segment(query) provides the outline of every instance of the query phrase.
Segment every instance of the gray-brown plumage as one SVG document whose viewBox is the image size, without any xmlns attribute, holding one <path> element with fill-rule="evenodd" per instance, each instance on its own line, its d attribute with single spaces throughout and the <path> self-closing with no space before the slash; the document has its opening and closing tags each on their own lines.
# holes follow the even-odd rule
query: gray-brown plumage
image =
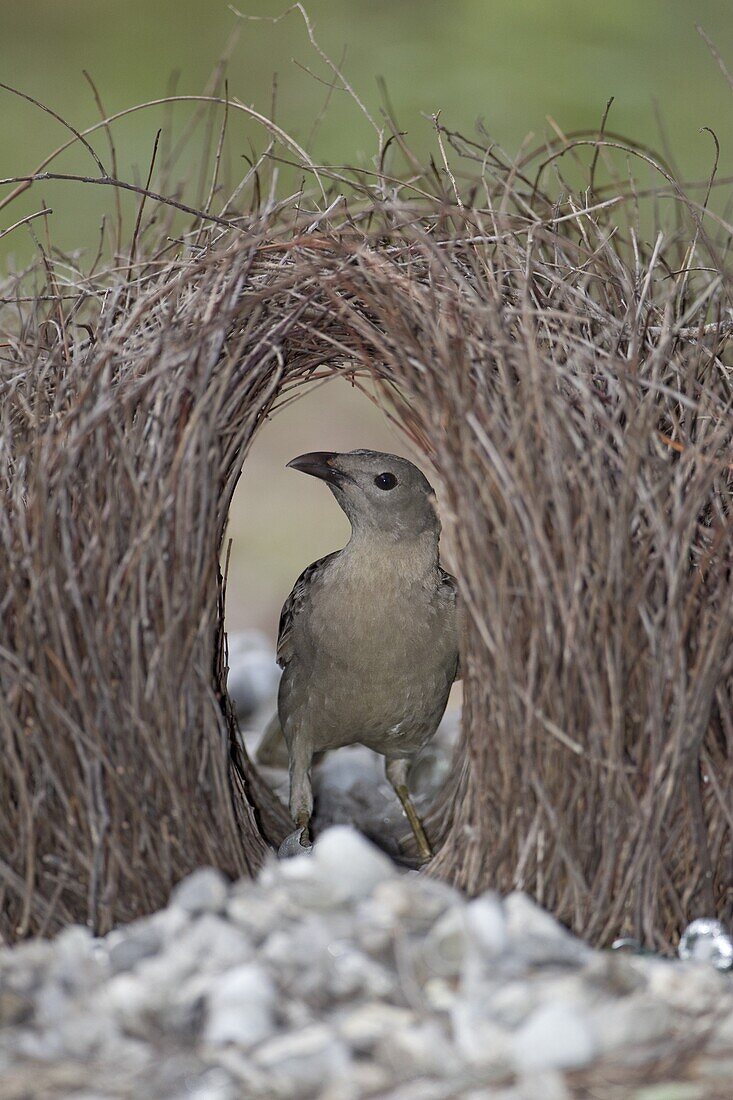
<svg viewBox="0 0 733 1100">
<path fill-rule="evenodd" d="M 422 858 L 432 853 L 405 783 L 409 761 L 436 732 L 458 669 L 455 580 L 439 564 L 438 546 L 440 530 L 430 483 L 412 463 L 393 455 L 361 449 L 348 453 L 315 452 L 295 458 L 288 466 L 324 480 L 351 522 L 352 533 L 348 545 L 310 565 L 299 577 L 282 610 L 277 651 L 278 662 L 283 669 L 278 698 L 278 716 L 289 751 L 291 815 L 306 844 L 313 805 L 310 772 L 314 753 L 359 742 L 386 756 L 386 772 L 409 818 Z"/>
</svg>

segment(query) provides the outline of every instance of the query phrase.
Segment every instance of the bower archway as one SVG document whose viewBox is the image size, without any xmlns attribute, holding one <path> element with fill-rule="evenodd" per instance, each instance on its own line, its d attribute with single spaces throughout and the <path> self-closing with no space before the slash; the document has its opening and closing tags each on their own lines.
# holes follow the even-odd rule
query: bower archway
<svg viewBox="0 0 733 1100">
<path fill-rule="evenodd" d="M 733 577 L 723 547 L 730 547 L 729 420 L 710 416 L 726 405 L 724 377 L 700 355 L 697 336 L 669 335 L 667 284 L 649 279 L 631 324 L 624 305 L 638 296 L 638 269 L 610 252 L 608 228 L 589 223 L 596 247 L 579 266 L 576 241 L 559 223 L 517 236 L 509 215 L 501 232 L 479 233 L 464 207 L 446 225 L 442 198 L 428 216 L 370 238 L 350 232 L 298 240 L 229 233 L 211 250 L 173 264 L 165 278 L 128 286 L 125 311 L 105 308 L 93 315 L 93 340 L 69 326 L 43 324 L 17 341 L 18 381 L 5 406 L 13 474 L 1 523 L 13 566 L 3 574 L 8 637 L 2 651 L 4 753 L 1 770 L 6 927 L 17 935 L 83 919 L 102 930 L 165 902 L 171 885 L 194 866 L 212 862 L 232 874 L 253 873 L 289 823 L 237 742 L 225 684 L 224 603 L 218 560 L 232 496 L 255 434 L 276 402 L 327 371 L 372 378 L 391 413 L 430 462 L 442 493 L 444 534 L 458 568 L 463 606 L 464 732 L 454 771 L 436 813 L 443 843 L 429 870 L 469 890 L 525 888 L 580 933 L 602 943 L 623 930 L 662 946 L 696 910 L 728 916 L 733 770 L 729 725 L 733 644 Z M 704 396 L 685 406 L 686 441 L 665 442 L 679 419 L 676 393 L 692 389 Z M 585 292 L 590 264 L 606 297 L 602 308 Z M 641 257 L 653 272 L 659 251 Z"/>
</svg>

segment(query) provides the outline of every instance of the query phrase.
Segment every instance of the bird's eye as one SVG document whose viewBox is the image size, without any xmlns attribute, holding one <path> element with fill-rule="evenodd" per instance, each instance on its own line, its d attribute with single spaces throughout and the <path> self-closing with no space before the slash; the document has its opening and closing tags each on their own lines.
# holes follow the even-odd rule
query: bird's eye
<svg viewBox="0 0 733 1100">
<path fill-rule="evenodd" d="M 374 482 L 377 487 L 383 490 L 390 490 L 394 488 L 397 483 L 395 475 L 390 472 L 385 472 L 380 474 L 375 478 Z"/>
</svg>

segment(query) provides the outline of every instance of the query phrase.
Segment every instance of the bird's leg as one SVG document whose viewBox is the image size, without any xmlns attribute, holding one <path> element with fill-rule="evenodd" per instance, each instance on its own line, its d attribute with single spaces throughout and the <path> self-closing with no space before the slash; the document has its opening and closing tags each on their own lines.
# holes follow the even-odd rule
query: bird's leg
<svg viewBox="0 0 733 1100">
<path fill-rule="evenodd" d="M 386 763 L 386 775 L 402 805 L 415 837 L 421 859 L 426 861 L 432 858 L 433 852 L 422 824 L 410 796 L 407 784 L 408 761 L 400 758 L 387 758 Z"/>
<path fill-rule="evenodd" d="M 310 821 L 313 809 L 313 798 L 311 780 L 312 749 L 296 737 L 289 746 L 290 760 L 289 774 L 290 778 L 290 792 L 289 805 L 291 816 L 297 827 L 303 829 L 301 840 L 303 846 L 310 846 Z"/>
</svg>

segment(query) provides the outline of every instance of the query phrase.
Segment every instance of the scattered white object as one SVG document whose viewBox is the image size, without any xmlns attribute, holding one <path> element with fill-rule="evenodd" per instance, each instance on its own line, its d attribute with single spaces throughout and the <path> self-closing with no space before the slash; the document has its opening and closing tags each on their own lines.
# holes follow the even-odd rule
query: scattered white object
<svg viewBox="0 0 733 1100">
<path fill-rule="evenodd" d="M 463 905 L 455 905 L 447 909 L 434 924 L 426 936 L 423 955 L 425 965 L 430 974 L 446 977 L 483 973 L 487 962 L 492 967 L 498 957 L 507 947 L 506 923 L 501 902 L 493 895 L 488 893 Z"/>
<path fill-rule="evenodd" d="M 408 1024 L 405 1026 L 391 1030 L 378 1045 L 380 1057 L 392 1067 L 396 1074 L 403 1076 L 419 1076 L 426 1073 L 436 1074 L 444 1077 L 450 1077 L 458 1072 L 460 1062 L 455 1051 L 437 1020 L 429 1019 Z"/>
<path fill-rule="evenodd" d="M 460 975 L 468 949 L 468 936 L 464 912 L 459 907 L 447 911 L 438 919 L 425 938 L 423 954 L 428 973 L 449 978 Z"/>
<path fill-rule="evenodd" d="M 126 930 L 120 930 L 110 935 L 111 942 L 109 949 L 109 963 L 113 973 L 120 973 L 132 970 L 142 961 L 157 954 L 163 943 L 162 933 L 149 923 L 140 922 L 138 928 L 134 925 Z"/>
<path fill-rule="evenodd" d="M 577 965 L 586 961 L 591 953 L 588 947 L 576 938 L 547 912 L 523 892 L 513 892 L 504 901 L 509 941 L 512 949 L 529 964 L 541 964 Z"/>
<path fill-rule="evenodd" d="M 451 1014 L 453 1033 L 456 1044 L 468 1063 L 476 1067 L 494 1067 L 498 1070 L 510 1068 L 510 1045 L 511 1033 L 506 1029 L 487 1017 L 483 1007 L 461 998 L 455 1004 Z"/>
<path fill-rule="evenodd" d="M 151 999 L 147 984 L 137 975 L 128 972 L 116 975 L 108 982 L 95 1001 L 96 1014 L 106 1014 L 129 1034 L 142 1034 L 140 1022 L 147 1014 Z"/>
<path fill-rule="evenodd" d="M 201 1080 L 189 1086 L 186 1091 L 186 1100 L 238 1100 L 241 1096 L 241 1091 L 229 1077 L 225 1070 L 213 1067 L 203 1074 Z M 84 1100 L 93 1100 L 90 1096 Z"/>
<path fill-rule="evenodd" d="M 696 966 L 645 954 L 631 956 L 585 947 L 524 894 L 503 901 L 489 893 L 474 900 L 424 874 L 398 872 L 382 853 L 348 827 L 324 832 L 310 856 L 269 862 L 258 878 L 229 885 L 217 871 L 204 870 L 181 882 L 168 908 L 97 938 L 77 926 L 52 939 L 0 949 L 0 1077 L 4 1084 L 36 1079 L 81 1096 L 192 1096 L 199 1100 L 366 1100 L 370 1095 L 442 1100 L 449 1095 L 475 1100 L 494 1095 L 510 1100 L 570 1100 L 570 1071 L 582 1066 L 589 1085 L 602 1086 L 609 1064 L 634 1070 L 680 1057 L 680 1036 L 695 1036 L 682 1052 L 700 1095 L 718 1095 L 733 1073 L 733 983 L 710 964 Z M 708 925 L 693 955 L 719 941 L 721 930 Z"/>
<path fill-rule="evenodd" d="M 326 830 L 316 841 L 310 854 L 282 861 L 279 865 L 281 875 L 299 886 L 299 897 L 303 904 L 326 907 L 352 902 L 369 895 L 378 883 L 396 874 L 395 868 L 390 860 L 351 826 L 339 825 Z"/>
<path fill-rule="evenodd" d="M 66 993 L 84 993 L 97 986 L 107 971 L 106 956 L 100 957 L 91 933 L 88 928 L 78 925 L 71 925 L 62 930 L 56 939 L 56 952 L 50 971 L 52 983 L 56 984 Z"/>
<path fill-rule="evenodd" d="M 556 1070 L 546 1070 L 538 1073 L 524 1074 L 519 1078 L 514 1089 L 507 1095 L 513 1100 L 568 1100 L 572 1100 L 570 1091 L 561 1072 Z M 477 1094 L 472 1098 L 467 1096 L 466 1100 L 486 1100 L 486 1096 Z M 665 1097 L 665 1100 L 676 1100 L 672 1097 Z M 642 1100 L 639 1096 L 635 1100 Z"/>
<path fill-rule="evenodd" d="M 354 829 L 348 826 L 335 826 L 320 836 L 314 846 L 314 860 L 321 874 L 333 877 L 333 884 L 337 885 L 344 900 L 354 900 L 368 895 L 379 882 L 394 875 L 396 871 L 391 861 L 375 846 Z"/>
<path fill-rule="evenodd" d="M 486 893 L 468 902 L 464 912 L 464 917 L 470 939 L 483 956 L 492 958 L 506 951 L 508 944 L 507 922 L 503 906 L 499 897 L 492 893 Z"/>
<path fill-rule="evenodd" d="M 591 1016 L 603 1055 L 612 1053 L 616 1064 L 640 1065 L 657 1058 L 658 1043 L 668 1034 L 673 1031 L 674 1025 L 672 1009 L 643 992 L 639 994 L 622 997 L 611 1004 L 606 1004 L 591 1011 Z M 645 1049 L 645 1054 L 640 1054 L 640 1046 Z"/>
<path fill-rule="evenodd" d="M 411 1010 L 379 1001 L 371 1001 L 361 1005 L 342 1018 L 339 1024 L 339 1033 L 358 1054 L 364 1054 L 370 1052 L 378 1041 L 384 1038 L 392 1031 L 412 1025 L 415 1021 L 414 1014 Z"/>
<path fill-rule="evenodd" d="M 271 1083 L 275 1086 L 276 1094 L 284 1096 L 297 1096 L 299 1100 L 319 1094 L 328 1082 L 343 1080 L 349 1075 L 349 1055 L 346 1046 L 328 1026 L 321 1024 L 313 1024 L 304 1028 L 272 1038 L 256 1050 L 254 1059 L 258 1066 L 267 1072 Z"/>
<path fill-rule="evenodd" d="M 235 967 L 220 977 L 209 993 L 207 1005 L 207 1018 L 204 1030 L 204 1040 L 214 1045 L 233 1043 L 247 1050 L 270 1037 L 275 1029 L 273 1016 L 276 1003 L 276 990 L 271 978 L 263 967 L 255 963 Z"/>
<path fill-rule="evenodd" d="M 733 940 L 719 921 L 701 917 L 688 925 L 681 938 L 678 949 L 679 957 L 684 960 L 694 960 L 710 963 L 716 970 L 725 971 L 733 969 Z"/>
<path fill-rule="evenodd" d="M 228 893 L 227 883 L 223 875 L 214 868 L 207 867 L 196 870 L 178 883 L 171 894 L 170 905 L 192 915 L 204 913 L 221 911 L 226 904 Z"/>
<path fill-rule="evenodd" d="M 512 1056 L 517 1069 L 521 1072 L 531 1072 L 549 1069 L 576 1069 L 587 1065 L 597 1053 L 598 1045 L 592 1027 L 581 1007 L 558 1001 L 548 1003 L 537 1008 L 514 1034 L 511 1041 Z"/>
</svg>

